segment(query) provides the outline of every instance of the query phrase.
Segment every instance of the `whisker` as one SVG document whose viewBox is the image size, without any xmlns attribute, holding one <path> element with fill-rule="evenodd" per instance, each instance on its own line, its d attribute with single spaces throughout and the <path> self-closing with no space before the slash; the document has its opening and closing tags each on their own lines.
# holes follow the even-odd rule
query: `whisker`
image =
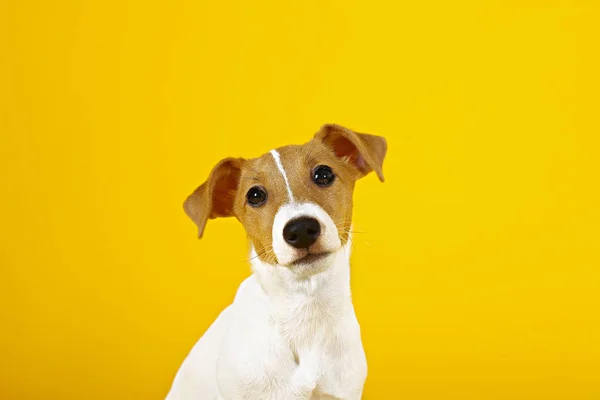
<svg viewBox="0 0 600 400">
<path fill-rule="evenodd" d="M 352 239 L 349 234 L 347 237 L 347 239 L 351 246 L 353 250 L 356 250 L 356 248 Z"/>
<path fill-rule="evenodd" d="M 247 263 L 245 262 L 249 262 L 259 257 L 258 253 L 257 255 L 248 259 L 239 261 L 240 263 L 242 262 Z"/>
<path fill-rule="evenodd" d="M 337 224 L 335 225 L 338 230 L 347 231 L 351 228 L 351 225 L 345 224 L 346 223 L 342 224 Z"/>
<path fill-rule="evenodd" d="M 269 257 L 273 255 L 274 255 L 274 250 L 272 247 L 272 245 L 270 245 L 266 247 L 260 252 L 256 252 L 258 253 L 254 256 L 250 258 L 239 262 L 248 262 L 253 260 L 261 256 Z"/>
</svg>

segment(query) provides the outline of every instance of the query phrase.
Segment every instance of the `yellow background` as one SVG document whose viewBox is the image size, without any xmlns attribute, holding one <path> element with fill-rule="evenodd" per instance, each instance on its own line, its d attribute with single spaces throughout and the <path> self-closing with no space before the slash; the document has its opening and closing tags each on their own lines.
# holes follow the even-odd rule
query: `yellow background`
<svg viewBox="0 0 600 400">
<path fill-rule="evenodd" d="M 228 156 L 256 156 L 277 146 L 307 141 L 323 122 L 336 122 L 360 131 L 384 135 L 389 142 L 385 185 L 371 175 L 357 185 L 355 230 L 353 265 L 353 292 L 370 367 L 364 399 L 545 399 L 600 399 L 599 152 L 599 4 L 595 1 L 492 1 L 404 2 L 350 1 L 268 2 L 143 1 L 139 0 L 35 1 L 4 0 L 0 5 L 0 302 L 0 399 L 163 399 L 183 357 L 224 306 L 231 302 L 240 281 L 248 274 L 247 245 L 242 227 L 233 219 L 210 222 L 203 241 L 182 211 L 182 202 L 219 159 Z"/>
</svg>

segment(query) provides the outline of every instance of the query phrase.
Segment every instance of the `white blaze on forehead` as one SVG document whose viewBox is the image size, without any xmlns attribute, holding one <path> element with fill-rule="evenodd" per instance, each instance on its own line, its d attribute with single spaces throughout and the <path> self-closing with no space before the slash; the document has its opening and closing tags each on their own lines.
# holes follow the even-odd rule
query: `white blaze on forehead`
<svg viewBox="0 0 600 400">
<path fill-rule="evenodd" d="M 293 203 L 294 199 L 292 191 L 285 171 L 282 164 L 280 155 L 277 150 L 271 150 L 271 152 L 270 152 L 273 157 L 278 168 L 284 179 L 289 198 L 291 203 Z"/>
</svg>

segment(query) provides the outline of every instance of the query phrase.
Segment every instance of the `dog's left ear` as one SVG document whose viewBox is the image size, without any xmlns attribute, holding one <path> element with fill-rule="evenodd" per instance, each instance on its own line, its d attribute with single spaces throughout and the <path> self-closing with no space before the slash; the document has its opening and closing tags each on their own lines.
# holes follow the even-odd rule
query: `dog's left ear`
<svg viewBox="0 0 600 400">
<path fill-rule="evenodd" d="M 382 168 L 387 149 L 387 143 L 384 137 L 367 134 L 354 132 L 339 125 L 333 124 L 327 124 L 322 126 L 319 132 L 315 135 L 315 139 L 322 141 L 326 146 L 332 149 L 336 156 L 345 159 L 357 168 L 363 176 L 373 171 L 375 171 L 380 181 L 384 182 L 384 177 Z"/>
<path fill-rule="evenodd" d="M 198 225 L 198 238 L 202 237 L 208 219 L 233 216 L 233 205 L 240 177 L 243 159 L 239 158 L 226 158 L 218 163 L 213 169 L 207 181 L 197 188 L 184 202 L 184 212 Z"/>
</svg>

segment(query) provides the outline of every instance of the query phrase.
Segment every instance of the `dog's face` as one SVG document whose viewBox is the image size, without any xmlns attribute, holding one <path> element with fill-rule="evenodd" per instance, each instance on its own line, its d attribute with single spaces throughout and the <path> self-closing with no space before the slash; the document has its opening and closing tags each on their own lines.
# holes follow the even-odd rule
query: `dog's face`
<svg viewBox="0 0 600 400">
<path fill-rule="evenodd" d="M 274 150 L 255 159 L 230 158 L 223 160 L 215 166 L 208 180 L 189 196 L 183 206 L 187 214 L 198 226 L 201 238 L 208 218 L 236 216 L 244 226 L 258 257 L 265 263 L 288 266 L 324 263 L 331 255 L 347 243 L 352 219 L 352 197 L 356 180 L 374 170 L 383 182 L 382 166 L 386 151 L 386 141 L 383 137 L 356 133 L 337 125 L 324 125 L 310 142 L 303 145 L 290 145 Z"/>
</svg>

